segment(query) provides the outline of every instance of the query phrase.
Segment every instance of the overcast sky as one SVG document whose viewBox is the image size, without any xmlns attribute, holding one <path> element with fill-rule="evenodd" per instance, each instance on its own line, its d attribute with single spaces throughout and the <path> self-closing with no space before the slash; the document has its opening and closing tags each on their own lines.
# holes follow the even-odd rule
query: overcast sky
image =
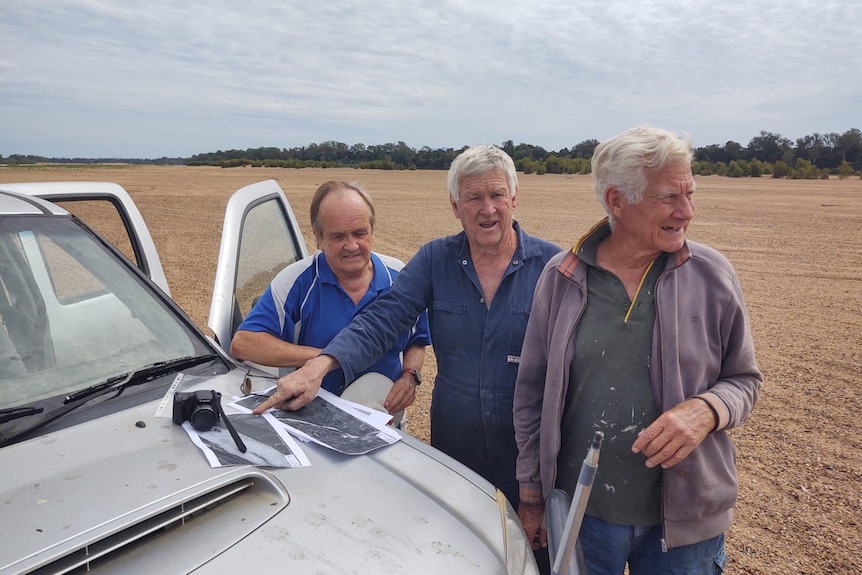
<svg viewBox="0 0 862 575">
<path fill-rule="evenodd" d="M 454 148 L 480 143 L 524 142 L 555 151 L 592 138 L 602 140 L 632 126 L 648 124 L 690 134 L 696 147 L 735 141 L 745 145 L 763 129 L 794 140 L 804 135 L 862 128 L 862 2 L 858 0 L 690 0 L 427 0 L 325 1 L 30 0 L 5 3 L 0 12 L 0 152 L 58 157 L 131 158 L 183 157 L 219 150 L 267 146 L 286 148 L 328 141 L 368 145 L 402 141 L 411 147 Z"/>
</svg>

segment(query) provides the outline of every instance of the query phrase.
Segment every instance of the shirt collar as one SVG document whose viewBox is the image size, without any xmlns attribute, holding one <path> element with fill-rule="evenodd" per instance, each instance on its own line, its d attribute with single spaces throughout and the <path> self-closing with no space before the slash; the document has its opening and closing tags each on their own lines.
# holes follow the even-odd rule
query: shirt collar
<svg viewBox="0 0 862 575">
<path fill-rule="evenodd" d="M 516 265 L 521 264 L 526 259 L 542 255 L 541 246 L 523 231 L 517 221 L 513 220 L 513 227 L 517 236 L 517 246 L 512 258 L 512 263 Z M 449 248 L 459 259 L 465 258 L 470 260 L 470 251 L 466 233 L 462 232 L 450 237 Z"/>
<path fill-rule="evenodd" d="M 369 288 L 377 292 L 387 289 L 391 286 L 393 280 L 390 271 L 376 253 L 372 252 L 371 259 L 374 270 L 374 274 Z M 324 284 L 339 285 L 338 281 L 327 261 L 322 251 L 318 251 L 315 256 L 320 280 Z"/>
<path fill-rule="evenodd" d="M 611 232 L 610 227 L 606 225 L 607 219 L 604 219 L 599 225 L 595 226 L 579 240 L 572 250 L 581 260 L 594 267 L 597 267 L 597 253 L 599 245 L 603 239 L 609 236 Z"/>
</svg>

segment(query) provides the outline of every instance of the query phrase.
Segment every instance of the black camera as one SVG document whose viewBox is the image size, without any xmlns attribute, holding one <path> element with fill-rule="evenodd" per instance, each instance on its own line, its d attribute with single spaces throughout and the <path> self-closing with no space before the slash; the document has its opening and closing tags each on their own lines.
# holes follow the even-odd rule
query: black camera
<svg viewBox="0 0 862 575">
<path fill-rule="evenodd" d="M 194 429 L 198 431 L 206 431 L 212 429 L 223 415 L 225 425 L 240 451 L 244 453 L 248 449 L 224 412 L 221 403 L 221 393 L 214 390 L 200 390 L 192 392 L 176 392 L 173 397 L 173 422 L 178 425 L 182 425 L 186 420 L 190 421 Z"/>
<path fill-rule="evenodd" d="M 190 421 L 194 429 L 205 432 L 215 426 L 220 417 L 221 407 L 220 402 L 221 394 L 213 390 L 208 391 L 200 390 L 192 392 L 175 392 L 173 399 L 173 422 L 180 425 L 186 420 Z"/>
</svg>

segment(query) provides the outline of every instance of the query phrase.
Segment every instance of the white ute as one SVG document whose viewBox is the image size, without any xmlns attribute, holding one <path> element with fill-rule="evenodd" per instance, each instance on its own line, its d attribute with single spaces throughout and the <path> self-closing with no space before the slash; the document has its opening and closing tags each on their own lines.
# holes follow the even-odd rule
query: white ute
<svg viewBox="0 0 862 575">
<path fill-rule="evenodd" d="M 312 465 L 296 469 L 242 465 L 212 467 L 179 424 L 158 415 L 175 381 L 180 391 L 216 390 L 226 398 L 237 396 L 250 368 L 227 355 L 233 330 L 275 273 L 307 252 L 287 197 L 273 180 L 239 189 L 228 205 L 209 322 L 215 338 L 205 336 L 173 301 L 148 228 L 127 192 L 113 183 L 0 184 L 0 565 L 0 575 L 63 573 L 228 573 L 537 574 L 533 556 L 513 508 L 493 486 L 467 468 L 406 433 L 397 442 L 364 455 L 348 456 L 308 442 L 301 445 Z"/>
</svg>

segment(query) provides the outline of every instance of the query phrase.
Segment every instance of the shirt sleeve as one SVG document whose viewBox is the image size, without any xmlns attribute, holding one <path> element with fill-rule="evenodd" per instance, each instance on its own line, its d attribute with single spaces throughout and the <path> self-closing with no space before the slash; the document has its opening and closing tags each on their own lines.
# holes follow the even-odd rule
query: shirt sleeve
<svg viewBox="0 0 862 575">
<path fill-rule="evenodd" d="M 238 329 L 255 332 L 265 332 L 289 342 L 297 343 L 296 324 L 301 320 L 302 300 L 305 294 L 313 287 L 316 274 L 306 273 L 314 260 L 310 257 L 292 264 L 277 274 L 265 291 L 243 320 Z"/>
<path fill-rule="evenodd" d="M 427 346 L 432 345 L 427 309 L 421 313 L 415 324 L 405 349 L 414 346 Z"/>
<path fill-rule="evenodd" d="M 429 251 L 427 243 L 405 266 L 395 278 L 391 289 L 369 305 L 323 349 L 322 353 L 334 357 L 338 362 L 344 373 L 346 381 L 352 381 L 358 373 L 365 369 L 398 344 L 399 337 L 412 329 L 428 306 L 428 300 L 432 291 L 432 278 L 429 268 Z"/>
<path fill-rule="evenodd" d="M 269 286 L 263 294 L 257 301 L 241 323 L 238 329 L 241 330 L 255 332 L 265 332 L 277 337 L 282 337 L 282 327 L 279 321 L 279 314 L 276 308 L 271 286 Z"/>
</svg>

